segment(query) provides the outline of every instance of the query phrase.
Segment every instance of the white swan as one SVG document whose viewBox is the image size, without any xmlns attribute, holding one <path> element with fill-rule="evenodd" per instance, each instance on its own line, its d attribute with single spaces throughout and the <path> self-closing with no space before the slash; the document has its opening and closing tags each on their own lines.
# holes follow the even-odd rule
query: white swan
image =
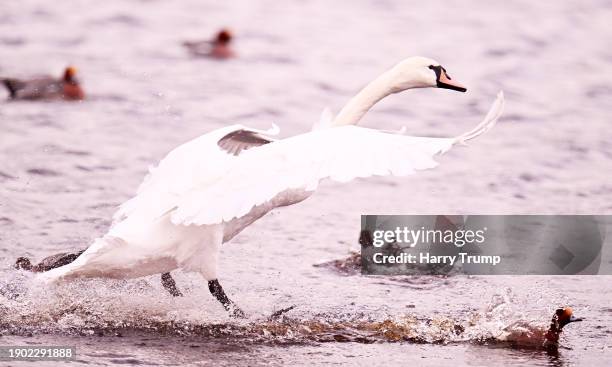
<svg viewBox="0 0 612 367">
<path fill-rule="evenodd" d="M 424 57 L 412 57 L 401 62 L 373 81 L 348 102 L 335 119 L 324 119 L 313 131 L 281 140 L 273 140 L 269 135 L 278 131 L 261 131 L 235 125 L 212 131 L 174 149 L 149 174 L 139 188 L 136 196 L 122 205 L 114 216 L 114 223 L 106 235 L 95 240 L 86 251 L 69 264 L 38 275 L 46 281 L 82 277 L 131 278 L 172 271 L 177 268 L 199 272 L 209 283 L 210 292 L 226 307 L 237 315 L 243 314 L 227 297 L 217 279 L 217 260 L 221 244 L 230 240 L 242 230 L 274 208 L 295 204 L 309 197 L 324 178 L 345 182 L 355 178 L 376 175 L 407 175 L 436 165 L 433 157 L 490 129 L 498 119 L 503 109 L 503 96 L 501 92 L 484 120 L 473 130 L 454 138 L 432 138 L 407 136 L 354 126 L 374 104 L 389 94 L 413 88 L 435 87 L 466 91 L 464 87 L 452 80 L 438 62 Z"/>
</svg>

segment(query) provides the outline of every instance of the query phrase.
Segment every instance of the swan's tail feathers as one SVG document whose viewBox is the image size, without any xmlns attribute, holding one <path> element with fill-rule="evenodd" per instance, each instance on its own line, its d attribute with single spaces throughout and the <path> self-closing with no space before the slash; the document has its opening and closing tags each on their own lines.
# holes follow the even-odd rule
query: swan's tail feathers
<svg viewBox="0 0 612 367">
<path fill-rule="evenodd" d="M 72 270 L 72 263 L 60 267 L 43 272 L 36 274 L 36 278 L 41 281 L 48 284 L 53 284 L 58 282 L 67 274 Z"/>
<path fill-rule="evenodd" d="M 37 279 L 47 283 L 56 283 L 62 280 L 83 276 L 102 276 L 106 269 L 99 264 L 101 257 L 119 249 L 124 249 L 126 245 L 125 241 L 117 237 L 107 236 L 98 238 L 83 252 L 72 262 L 62 266 L 43 272 L 37 274 Z"/>
<path fill-rule="evenodd" d="M 331 127 L 332 122 L 334 117 L 333 114 L 329 108 L 324 108 L 320 116 L 320 117 L 319 121 L 318 121 L 313 124 L 312 131 L 324 129 Z"/>
<path fill-rule="evenodd" d="M 504 95 L 502 90 L 497 95 L 497 97 L 483 121 L 480 123 L 473 129 L 455 138 L 454 145 L 458 144 L 465 145 L 467 141 L 468 141 L 477 137 L 491 129 L 496 123 L 499 118 L 503 112 L 504 108 Z"/>
</svg>

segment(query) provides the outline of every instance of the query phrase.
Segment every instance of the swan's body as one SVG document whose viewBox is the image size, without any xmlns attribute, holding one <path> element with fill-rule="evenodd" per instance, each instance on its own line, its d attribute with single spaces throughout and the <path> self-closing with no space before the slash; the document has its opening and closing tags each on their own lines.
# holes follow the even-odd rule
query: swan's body
<svg viewBox="0 0 612 367">
<path fill-rule="evenodd" d="M 280 140 L 273 140 L 263 132 L 236 125 L 218 129 L 186 143 L 171 151 L 145 179 L 135 197 L 123 204 L 114 216 L 115 222 L 106 235 L 98 239 L 72 263 L 40 275 L 47 281 L 77 277 L 99 277 L 130 278 L 168 272 L 177 268 L 199 272 L 210 282 L 217 280 L 217 258 L 221 244 L 230 240 L 248 226 L 275 208 L 295 204 L 309 197 L 323 178 L 346 182 L 358 177 L 378 175 L 406 175 L 436 166 L 433 157 L 488 130 L 502 113 L 503 101 L 501 93 L 483 122 L 473 130 L 456 138 L 428 138 L 399 135 L 354 126 L 371 106 L 386 95 L 406 89 L 440 85 L 451 79 L 445 74 L 442 79 L 439 74 L 443 69 L 433 59 L 413 58 L 401 63 L 371 83 L 352 99 L 334 120 L 324 121 L 313 131 Z M 440 70 L 432 72 L 432 65 Z M 461 90 L 461 86 L 450 88 Z"/>
</svg>

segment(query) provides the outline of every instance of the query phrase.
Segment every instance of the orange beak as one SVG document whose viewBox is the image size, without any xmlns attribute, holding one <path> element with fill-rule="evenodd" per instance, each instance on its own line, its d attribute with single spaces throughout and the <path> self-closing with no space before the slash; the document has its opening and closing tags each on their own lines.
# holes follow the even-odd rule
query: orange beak
<svg viewBox="0 0 612 367">
<path fill-rule="evenodd" d="M 454 90 L 462 92 L 466 92 L 467 90 L 468 89 L 461 84 L 451 79 L 443 68 L 442 69 L 437 80 L 437 87 L 442 88 Z"/>
</svg>

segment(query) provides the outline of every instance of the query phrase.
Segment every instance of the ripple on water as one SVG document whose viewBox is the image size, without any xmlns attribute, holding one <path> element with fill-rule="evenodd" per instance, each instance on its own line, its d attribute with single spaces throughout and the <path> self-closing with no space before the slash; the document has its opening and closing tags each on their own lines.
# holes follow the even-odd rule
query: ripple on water
<svg viewBox="0 0 612 367">
<path fill-rule="evenodd" d="M 90 156 L 91 154 L 92 153 L 88 151 L 74 150 L 64 150 L 63 154 L 78 156 Z"/>
<path fill-rule="evenodd" d="M 61 173 L 58 172 L 50 169 L 44 168 L 31 168 L 26 171 L 26 172 L 33 175 L 43 176 L 48 177 L 52 177 L 61 176 Z"/>
<path fill-rule="evenodd" d="M 0 44 L 2 44 L 6 46 L 12 46 L 12 47 L 24 45 L 26 43 L 26 39 L 22 37 L 16 36 L 2 36 L 4 37 L 0 37 Z"/>
<path fill-rule="evenodd" d="M 118 25 L 122 25 L 139 28 L 143 26 L 142 21 L 137 17 L 129 14 L 125 14 L 117 14 L 95 20 L 90 22 L 90 24 L 102 25 L 107 26 Z"/>
<path fill-rule="evenodd" d="M 7 173 L 0 171 L 0 182 L 11 180 L 15 180 L 18 178 Z"/>
<path fill-rule="evenodd" d="M 79 170 L 87 172 L 96 171 L 111 171 L 115 169 L 115 167 L 103 165 L 92 166 L 76 165 L 75 164 L 75 168 Z"/>
<path fill-rule="evenodd" d="M 11 225 L 15 222 L 13 220 L 7 217 L 0 217 L 0 225 Z"/>
</svg>

